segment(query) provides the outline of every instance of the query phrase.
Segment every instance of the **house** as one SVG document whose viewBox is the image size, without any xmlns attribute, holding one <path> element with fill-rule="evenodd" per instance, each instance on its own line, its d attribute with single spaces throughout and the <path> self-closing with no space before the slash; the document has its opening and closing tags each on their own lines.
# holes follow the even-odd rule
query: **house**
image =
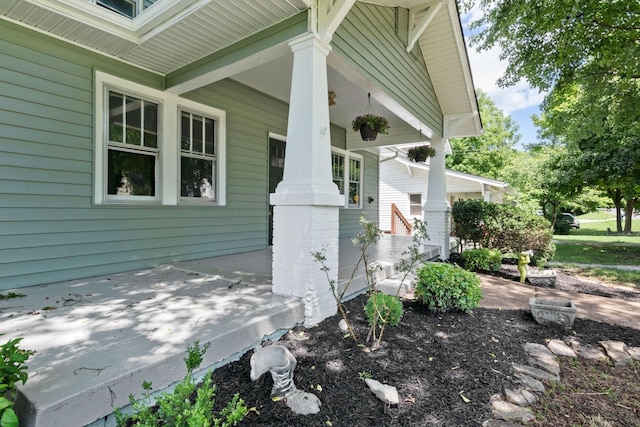
<svg viewBox="0 0 640 427">
<path fill-rule="evenodd" d="M 441 153 L 448 138 L 479 134 L 481 126 L 455 0 L 236 0 L 4 0 L 0 6 L 0 98 L 2 113 L 0 117 L 0 290 L 133 270 L 163 263 L 241 253 L 273 245 L 273 293 L 306 299 L 309 324 L 335 313 L 335 303 L 326 289 L 326 280 L 310 253 L 325 248 L 331 272 L 337 271 L 338 239 L 355 233 L 361 214 L 378 221 L 379 152 L 389 147 L 428 141 Z M 424 208 L 432 240 L 447 248 L 449 207 L 444 191 L 430 189 Z M 367 143 L 350 129 L 351 120 L 369 107 L 392 123 L 389 134 Z M 437 156 L 430 169 L 430 182 L 444 184 L 444 156 Z"/>
<path fill-rule="evenodd" d="M 416 218 L 422 218 L 422 208 L 424 201 L 428 199 L 427 189 L 430 176 L 430 159 L 426 162 L 415 162 L 408 159 L 405 151 L 401 149 L 393 149 L 380 156 L 379 175 L 380 179 L 379 224 L 381 230 L 393 233 L 398 231 L 393 229 L 396 222 L 394 216 L 398 212 L 410 223 Z M 517 192 L 508 183 L 448 169 L 445 171 L 446 181 L 446 198 L 451 206 L 458 200 L 477 199 L 497 203 L 512 203 L 517 197 Z"/>
</svg>

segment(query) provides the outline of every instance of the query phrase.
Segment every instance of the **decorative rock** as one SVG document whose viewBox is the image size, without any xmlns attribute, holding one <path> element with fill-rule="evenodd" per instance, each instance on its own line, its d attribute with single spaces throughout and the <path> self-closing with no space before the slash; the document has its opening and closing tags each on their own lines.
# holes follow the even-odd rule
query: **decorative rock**
<svg viewBox="0 0 640 427">
<path fill-rule="evenodd" d="M 561 340 L 553 339 L 548 342 L 547 347 L 550 351 L 556 355 L 560 356 L 576 358 L 576 353 L 566 344 Z"/>
<path fill-rule="evenodd" d="M 375 395 L 382 401 L 387 404 L 396 405 L 399 403 L 399 396 L 396 388 L 395 387 L 383 384 L 376 380 L 367 378 L 365 381 L 368 386 Z"/>
<path fill-rule="evenodd" d="M 492 402 L 492 415 L 496 418 L 507 421 L 516 421 L 525 423 L 535 418 L 529 409 L 503 401 L 499 400 Z"/>
<path fill-rule="evenodd" d="M 345 333 L 349 331 L 347 323 L 345 319 L 341 319 L 338 325 L 339 328 L 341 332 Z"/>
<path fill-rule="evenodd" d="M 535 392 L 544 393 L 546 389 L 545 388 L 542 382 L 524 373 L 516 372 L 515 376 L 522 386 L 527 389 Z"/>
<path fill-rule="evenodd" d="M 607 358 L 605 354 L 601 349 L 594 347 L 590 345 L 582 345 L 576 341 L 571 343 L 573 348 L 580 357 L 590 360 L 603 360 Z"/>
<path fill-rule="evenodd" d="M 626 351 L 626 347 L 625 343 L 618 341 L 600 341 L 599 344 L 604 348 L 606 353 L 614 362 L 615 366 L 623 366 L 628 364 L 632 360 L 630 354 Z"/>
<path fill-rule="evenodd" d="M 640 347 L 630 347 L 626 349 L 631 358 L 637 361 L 640 361 Z"/>
<path fill-rule="evenodd" d="M 270 371 L 273 381 L 273 385 L 271 393 L 272 398 L 284 399 L 287 405 L 294 413 L 304 415 L 319 413 L 321 403 L 317 396 L 297 389 L 293 381 L 293 372 L 297 364 L 297 361 L 287 348 L 281 345 L 271 345 L 256 350 L 250 360 L 251 371 L 250 376 L 252 381 L 259 379 L 265 372 Z"/>
<path fill-rule="evenodd" d="M 560 378 L 559 375 L 548 373 L 550 372 L 544 370 L 529 366 L 516 364 L 513 364 L 513 367 L 516 372 L 522 373 L 528 375 L 541 381 L 559 381 Z"/>
<path fill-rule="evenodd" d="M 564 300 L 544 299 L 534 297 L 529 299 L 529 305 L 533 316 L 537 323 L 544 325 L 554 325 L 563 327 L 567 329 L 571 328 L 575 320 L 576 308 L 573 302 Z"/>
<path fill-rule="evenodd" d="M 556 356 L 543 345 L 534 343 L 526 343 L 524 346 L 525 351 L 531 356 L 528 360 L 530 364 L 543 369 L 557 376 L 560 374 L 560 367 Z"/>
<path fill-rule="evenodd" d="M 536 402 L 538 398 L 530 392 L 526 390 L 519 390 L 505 389 L 505 396 L 508 401 L 515 404 L 519 406 L 527 406 L 531 405 Z"/>
</svg>

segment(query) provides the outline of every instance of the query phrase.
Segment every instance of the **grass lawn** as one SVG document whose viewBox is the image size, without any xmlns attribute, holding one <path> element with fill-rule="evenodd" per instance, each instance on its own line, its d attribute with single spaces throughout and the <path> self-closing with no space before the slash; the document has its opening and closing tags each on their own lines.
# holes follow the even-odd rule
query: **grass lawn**
<svg viewBox="0 0 640 427">
<path fill-rule="evenodd" d="M 581 229 L 571 231 L 569 235 L 554 235 L 554 240 L 556 244 L 556 252 L 553 261 L 565 264 L 562 269 L 569 269 L 575 274 L 613 284 L 640 287 L 640 272 L 618 270 L 602 268 L 578 268 L 569 264 L 633 265 L 640 267 L 640 220 L 634 220 L 632 228 L 635 232 L 631 236 L 612 234 L 608 233 L 607 228 L 616 229 L 615 219 L 603 219 L 604 212 L 597 212 L 579 218 L 581 222 Z"/>
</svg>

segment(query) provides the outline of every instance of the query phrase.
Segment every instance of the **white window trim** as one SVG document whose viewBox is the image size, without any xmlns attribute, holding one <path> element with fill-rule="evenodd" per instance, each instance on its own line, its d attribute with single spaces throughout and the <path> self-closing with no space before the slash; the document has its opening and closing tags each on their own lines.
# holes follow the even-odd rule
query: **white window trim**
<svg viewBox="0 0 640 427">
<path fill-rule="evenodd" d="M 344 204 L 343 208 L 348 209 L 363 209 L 364 178 L 364 158 L 362 155 L 354 153 L 350 151 L 334 147 L 331 147 L 332 154 L 336 154 L 344 156 L 344 174 L 343 178 L 344 194 Z M 350 163 L 349 161 L 351 158 L 359 160 L 361 165 L 360 184 L 360 190 L 358 196 L 358 206 L 349 206 L 349 172 Z"/>
<path fill-rule="evenodd" d="M 96 70 L 94 78 L 94 118 L 95 122 L 94 133 L 94 181 L 93 186 L 94 204 L 132 204 L 141 205 L 148 204 L 177 205 L 179 201 L 179 171 L 180 153 L 178 127 L 180 109 L 187 109 L 215 119 L 218 133 L 216 184 L 216 202 L 203 201 L 203 204 L 210 206 L 226 206 L 226 112 L 221 110 L 182 98 L 177 95 L 152 88 Z M 159 103 L 158 143 L 159 157 L 156 192 L 157 196 L 151 200 L 138 198 L 113 198 L 107 196 L 106 182 L 108 141 L 106 137 L 108 124 L 105 120 L 104 112 L 107 108 L 108 98 L 105 93 L 111 89 Z"/>
</svg>

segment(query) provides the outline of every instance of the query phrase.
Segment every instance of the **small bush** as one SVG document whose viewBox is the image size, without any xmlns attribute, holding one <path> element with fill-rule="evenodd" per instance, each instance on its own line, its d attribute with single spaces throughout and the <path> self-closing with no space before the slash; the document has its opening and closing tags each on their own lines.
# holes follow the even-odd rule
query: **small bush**
<svg viewBox="0 0 640 427">
<path fill-rule="evenodd" d="M 484 249 L 470 249 L 463 251 L 461 255 L 465 269 L 471 271 L 499 271 L 502 263 L 502 255 L 498 250 Z"/>
<path fill-rule="evenodd" d="M 0 347 L 0 424 L 2 427 L 9 426 L 19 426 L 19 420 L 13 408 L 16 395 L 16 384 L 19 383 L 25 384 L 28 378 L 26 361 L 34 352 L 30 350 L 19 349 L 19 344 L 23 338 L 11 339 Z"/>
<path fill-rule="evenodd" d="M 402 303 L 398 297 L 391 295 L 384 294 L 380 292 L 373 292 L 370 296 L 365 307 L 365 311 L 370 326 L 381 325 L 388 324 L 394 327 L 398 325 L 403 315 L 403 307 Z"/>
<path fill-rule="evenodd" d="M 482 296 L 479 279 L 475 274 L 454 265 L 443 263 L 427 263 L 417 271 L 418 280 L 416 287 L 415 294 L 419 301 L 426 305 L 429 310 L 435 312 L 446 312 L 452 310 L 459 310 L 467 313 L 478 306 Z"/>
</svg>

